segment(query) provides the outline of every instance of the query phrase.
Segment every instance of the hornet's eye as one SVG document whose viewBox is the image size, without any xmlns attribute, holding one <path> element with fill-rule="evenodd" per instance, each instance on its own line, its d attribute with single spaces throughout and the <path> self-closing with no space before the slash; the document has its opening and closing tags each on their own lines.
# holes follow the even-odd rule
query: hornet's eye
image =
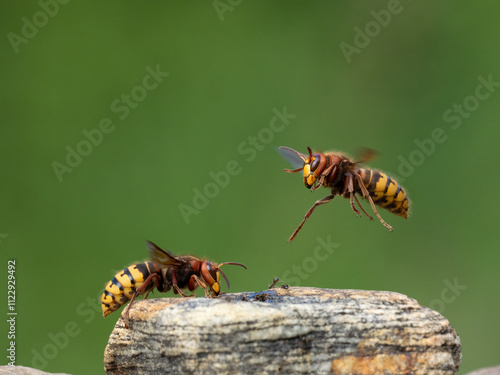
<svg viewBox="0 0 500 375">
<path fill-rule="evenodd" d="M 319 165 L 320 159 L 316 158 L 313 158 L 310 169 L 312 170 L 310 171 L 315 171 L 317 169 L 318 165 Z"/>
<path fill-rule="evenodd" d="M 218 273 L 216 269 L 212 267 L 212 266 L 211 262 L 207 262 L 207 268 L 209 272 L 213 279 L 218 281 Z"/>
</svg>

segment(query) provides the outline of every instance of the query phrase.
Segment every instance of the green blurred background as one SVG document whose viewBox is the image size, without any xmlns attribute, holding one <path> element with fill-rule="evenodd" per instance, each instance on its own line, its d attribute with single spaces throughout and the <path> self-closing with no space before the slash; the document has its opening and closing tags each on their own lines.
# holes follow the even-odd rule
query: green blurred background
<svg viewBox="0 0 500 375">
<path fill-rule="evenodd" d="M 500 181 L 497 171 L 500 111 L 498 85 L 477 90 L 481 76 L 500 83 L 498 16 L 500 2 L 486 1 L 479 7 L 467 1 L 424 3 L 418 1 L 326 2 L 280 1 L 272 2 L 137 2 L 121 1 L 58 4 L 48 1 L 1 4 L 2 160 L 1 238 L 2 278 L 7 285 L 7 259 L 16 260 L 16 364 L 72 374 L 102 374 L 104 349 L 119 314 L 102 319 L 98 297 L 115 272 L 147 257 L 146 238 L 174 252 L 207 257 L 216 261 L 237 261 L 247 264 L 248 270 L 226 267 L 233 291 L 260 291 L 276 276 L 291 276 L 296 266 L 308 269 L 297 284 L 316 287 L 388 290 L 403 293 L 441 312 L 456 329 L 464 345 L 461 374 L 479 367 L 498 365 L 500 356 L 499 286 L 498 203 L 494 192 Z M 384 210 L 380 214 L 395 228 L 392 234 L 378 222 L 354 216 L 347 200 L 339 198 L 317 210 L 291 245 L 287 239 L 314 201 L 328 194 L 324 191 L 308 192 L 298 175 L 286 175 L 281 169 L 291 167 L 273 149 L 282 144 L 305 152 L 307 145 L 319 150 L 339 149 L 353 154 L 363 145 L 380 151 L 380 156 L 369 164 L 394 176 L 405 186 L 412 201 L 412 216 L 406 221 Z M 59 181 L 52 163 L 66 164 L 67 148 L 78 149 L 89 154 Z M 180 205 L 193 206 L 194 189 L 207 189 L 214 197 L 187 220 L 181 215 Z M 91 132 L 109 118 L 113 131 L 104 135 L 101 143 L 86 150 L 83 131 Z M 223 171 L 231 160 L 239 167 L 226 186 L 214 192 L 211 174 Z M 319 238 L 340 245 L 324 262 L 313 257 Z M 280 131 L 266 130 L 274 116 L 285 108 L 294 118 Z M 142 88 L 149 69 L 170 73 L 152 90 Z M 439 144 L 424 142 L 440 127 L 447 140 Z M 1 347 L 7 349 L 7 325 L 2 324 Z M 7 312 L 6 286 L 0 296 Z M 402 160 L 414 160 L 411 173 Z M 426 155 L 419 150 L 419 141 L 428 147 Z M 138 99 L 123 105 L 124 95 Z M 463 104 L 462 115 L 450 114 Z M 341 46 L 355 51 L 346 57 Z M 37 22 L 37 31 L 24 24 Z"/>
</svg>

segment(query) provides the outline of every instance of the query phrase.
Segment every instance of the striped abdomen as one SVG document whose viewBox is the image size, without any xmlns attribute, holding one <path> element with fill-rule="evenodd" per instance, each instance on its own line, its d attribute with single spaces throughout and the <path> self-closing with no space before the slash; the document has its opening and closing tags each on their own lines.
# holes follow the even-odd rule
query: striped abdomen
<svg viewBox="0 0 500 375">
<path fill-rule="evenodd" d="M 375 204 L 390 211 L 395 214 L 405 218 L 408 218 L 409 206 L 409 201 L 406 193 L 402 187 L 393 179 L 384 173 L 377 170 L 360 168 L 359 173 L 363 180 L 363 182 Z"/>
<path fill-rule="evenodd" d="M 157 272 L 157 269 L 153 262 L 149 261 L 130 266 L 127 268 L 117 273 L 113 279 L 107 284 L 101 299 L 103 314 L 104 317 L 117 310 L 131 299 L 137 288 L 141 286 L 150 274 Z M 146 288 L 147 290 L 151 288 Z"/>
</svg>

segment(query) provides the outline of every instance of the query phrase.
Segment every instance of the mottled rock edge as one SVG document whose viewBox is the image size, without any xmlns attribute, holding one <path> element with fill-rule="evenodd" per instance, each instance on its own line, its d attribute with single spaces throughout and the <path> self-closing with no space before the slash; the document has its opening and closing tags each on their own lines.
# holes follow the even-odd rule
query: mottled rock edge
<svg viewBox="0 0 500 375">
<path fill-rule="evenodd" d="M 213 374 L 252 373 L 317 374 L 399 374 L 406 373 L 431 375 L 454 374 L 458 371 L 461 359 L 460 339 L 447 320 L 437 312 L 419 305 L 417 301 L 399 293 L 380 291 L 338 290 L 295 287 L 287 289 L 278 288 L 256 293 L 226 294 L 214 299 L 200 298 L 166 298 L 137 301 L 130 312 L 130 329 L 125 329 L 121 317 L 114 328 L 105 351 L 104 363 L 107 374 Z"/>
<path fill-rule="evenodd" d="M 500 366 L 496 366 L 494 367 L 490 367 L 476 370 L 472 372 L 467 373 L 466 375 L 500 375 Z"/>
<path fill-rule="evenodd" d="M 21 366 L 0 366 L 0 375 L 55 375 L 69 375 L 67 374 L 59 373 L 55 374 L 53 373 L 49 373 L 39 370 L 32 368 Z"/>
</svg>

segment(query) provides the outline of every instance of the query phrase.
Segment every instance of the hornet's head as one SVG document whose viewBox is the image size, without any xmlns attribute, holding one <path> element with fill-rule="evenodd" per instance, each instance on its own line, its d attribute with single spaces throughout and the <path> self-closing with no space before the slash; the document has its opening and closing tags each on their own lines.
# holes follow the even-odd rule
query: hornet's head
<svg viewBox="0 0 500 375">
<path fill-rule="evenodd" d="M 303 157 L 304 162 L 303 173 L 303 179 L 305 186 L 309 189 L 313 186 L 320 177 L 326 165 L 326 157 L 322 154 L 318 153 L 312 154 L 311 148 L 309 146 L 308 149 L 309 155 Z"/>
<path fill-rule="evenodd" d="M 287 147 L 279 147 L 277 151 L 297 169 L 286 169 L 283 171 L 290 173 L 297 173 L 302 171 L 303 175 L 303 180 L 306 187 L 310 189 L 317 182 L 325 168 L 327 163 L 327 159 L 325 155 L 320 153 L 315 153 L 313 154 L 310 147 L 308 147 L 308 155 Z"/>
<path fill-rule="evenodd" d="M 226 276 L 222 271 L 220 267 L 224 265 L 237 265 L 247 269 L 245 265 L 241 264 L 242 263 L 228 262 L 222 263 L 218 265 L 214 263 L 208 261 L 204 261 L 201 266 L 201 275 L 205 282 L 207 282 L 214 296 L 218 296 L 220 292 L 220 275 L 222 275 L 226 282 L 229 290 L 230 285 L 228 280 Z"/>
</svg>

